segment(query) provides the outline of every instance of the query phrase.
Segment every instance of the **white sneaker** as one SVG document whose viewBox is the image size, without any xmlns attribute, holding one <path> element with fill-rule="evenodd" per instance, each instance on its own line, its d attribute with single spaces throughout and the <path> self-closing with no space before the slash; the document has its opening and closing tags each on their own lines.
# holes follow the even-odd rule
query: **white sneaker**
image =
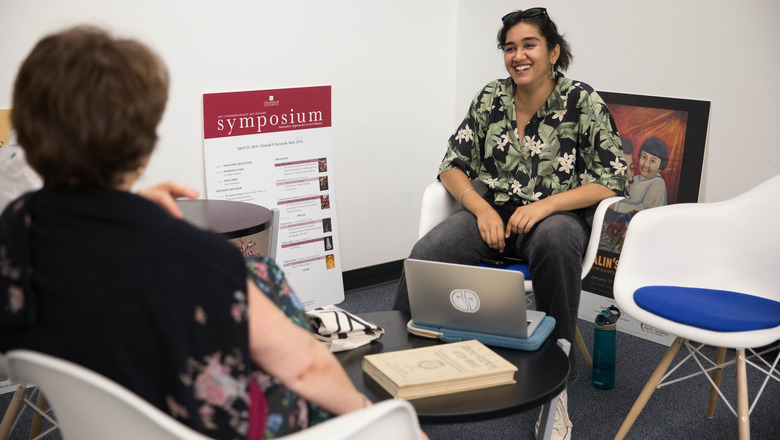
<svg viewBox="0 0 780 440">
<path fill-rule="evenodd" d="M 566 389 L 558 396 L 558 403 L 550 438 L 552 440 L 571 440 L 572 429 L 573 425 L 568 414 L 567 404 L 568 398 Z M 535 425 L 535 432 L 537 439 L 542 414 L 540 414 Z"/>
</svg>

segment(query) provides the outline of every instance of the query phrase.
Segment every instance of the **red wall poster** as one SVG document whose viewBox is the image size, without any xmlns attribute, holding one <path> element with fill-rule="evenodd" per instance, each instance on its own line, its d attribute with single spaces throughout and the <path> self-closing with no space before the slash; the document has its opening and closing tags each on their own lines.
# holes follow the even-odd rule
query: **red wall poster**
<svg viewBox="0 0 780 440">
<path fill-rule="evenodd" d="M 307 310 L 343 301 L 344 297 L 334 193 L 331 135 L 331 86 L 203 94 L 204 133 L 204 163 L 208 198 L 248 202 L 279 210 L 278 234 L 274 257 Z"/>
</svg>

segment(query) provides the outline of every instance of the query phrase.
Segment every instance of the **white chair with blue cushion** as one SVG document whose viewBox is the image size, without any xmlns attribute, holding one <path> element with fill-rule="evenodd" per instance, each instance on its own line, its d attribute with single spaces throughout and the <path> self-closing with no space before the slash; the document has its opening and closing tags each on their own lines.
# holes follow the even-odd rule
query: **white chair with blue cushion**
<svg viewBox="0 0 780 440">
<path fill-rule="evenodd" d="M 115 382 L 82 366 L 51 356 L 27 350 L 10 350 L 6 355 L 7 374 L 11 379 L 34 383 L 44 391 L 52 406 L 63 437 L 67 439 L 92 440 L 104 439 L 121 440 L 151 439 L 164 440 L 209 440 L 205 436 L 191 429 Z M 325 439 L 354 440 L 369 439 L 373 440 L 420 439 L 419 426 L 416 414 L 411 404 L 402 400 L 388 400 L 348 414 L 337 417 L 302 431 L 281 438 L 288 440 L 321 440 Z"/>
<path fill-rule="evenodd" d="M 422 237 L 440 222 L 457 212 L 464 209 L 461 204 L 451 196 L 440 181 L 435 181 L 427 186 L 423 194 L 422 205 L 418 234 L 418 238 Z M 591 234 L 582 265 L 582 279 L 586 276 L 591 269 L 597 253 L 604 217 L 609 206 L 623 199 L 623 197 L 611 197 L 600 202 L 596 209 L 593 217 Z M 510 270 L 515 270 L 523 272 L 525 277 L 525 289 L 529 303 L 533 303 L 533 294 L 532 279 L 527 263 L 514 263 L 504 267 Z M 592 360 L 578 328 L 575 335 L 575 342 L 589 369 L 592 369 Z M 484 184 L 475 180 L 473 183 L 478 192 L 483 193 L 485 189 Z"/>
<path fill-rule="evenodd" d="M 749 406 L 746 377 L 748 364 L 767 376 L 752 405 L 756 402 L 771 377 L 780 383 L 780 376 L 775 369 L 778 359 L 772 364 L 752 349 L 774 345 L 780 338 L 780 292 L 777 275 L 780 265 L 780 238 L 776 226 L 780 213 L 780 175 L 739 196 L 722 202 L 677 204 L 641 211 L 632 218 L 623 245 L 613 288 L 615 299 L 622 312 L 642 323 L 677 336 L 627 416 L 616 438 L 623 439 L 656 388 L 665 385 L 677 367 L 665 376 L 680 347 L 685 346 L 691 355 L 681 361 L 695 360 L 701 371 L 691 376 L 705 376 L 711 383 L 709 417 L 713 416 L 719 395 L 738 418 L 739 439 L 749 438 L 749 414 L 754 406 Z M 737 410 L 733 408 L 720 389 L 722 367 L 737 364 Z M 715 354 L 715 361 L 704 359 L 705 345 L 720 347 Z M 726 348 L 735 349 L 736 359 L 725 363 Z"/>
</svg>

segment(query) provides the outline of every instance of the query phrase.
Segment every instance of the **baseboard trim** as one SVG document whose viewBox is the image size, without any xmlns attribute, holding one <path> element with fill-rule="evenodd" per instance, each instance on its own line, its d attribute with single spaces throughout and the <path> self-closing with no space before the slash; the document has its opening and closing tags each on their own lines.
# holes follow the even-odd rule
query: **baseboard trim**
<svg viewBox="0 0 780 440">
<path fill-rule="evenodd" d="M 376 285 L 397 281 L 401 274 L 403 266 L 403 259 L 352 270 L 346 271 L 342 273 L 344 290 L 347 293 L 353 290 L 361 289 Z"/>
</svg>

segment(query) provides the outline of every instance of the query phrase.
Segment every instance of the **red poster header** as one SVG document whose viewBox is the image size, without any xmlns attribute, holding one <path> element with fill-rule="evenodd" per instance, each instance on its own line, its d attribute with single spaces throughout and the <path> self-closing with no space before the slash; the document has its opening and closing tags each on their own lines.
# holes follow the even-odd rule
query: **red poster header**
<svg viewBox="0 0 780 440">
<path fill-rule="evenodd" d="M 331 86 L 326 86 L 237 92 L 203 94 L 204 139 L 324 127 L 331 127 Z"/>
</svg>

